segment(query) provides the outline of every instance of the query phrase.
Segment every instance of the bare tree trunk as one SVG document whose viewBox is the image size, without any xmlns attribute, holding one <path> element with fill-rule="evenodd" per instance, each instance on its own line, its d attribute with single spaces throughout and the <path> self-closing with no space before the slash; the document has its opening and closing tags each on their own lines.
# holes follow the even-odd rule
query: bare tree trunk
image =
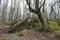
<svg viewBox="0 0 60 40">
<path fill-rule="evenodd" d="M 46 27 L 43 16 L 40 14 L 40 11 L 38 14 L 38 17 L 41 23 L 42 27 L 42 30 L 45 34 L 46 30 Z"/>
<path fill-rule="evenodd" d="M 8 0 L 7 0 L 5 4 L 5 0 L 4 1 L 4 3 L 2 13 L 2 28 L 4 24 L 5 27 L 6 25 L 6 17 L 7 9 L 6 11 L 7 7 Z"/>
</svg>

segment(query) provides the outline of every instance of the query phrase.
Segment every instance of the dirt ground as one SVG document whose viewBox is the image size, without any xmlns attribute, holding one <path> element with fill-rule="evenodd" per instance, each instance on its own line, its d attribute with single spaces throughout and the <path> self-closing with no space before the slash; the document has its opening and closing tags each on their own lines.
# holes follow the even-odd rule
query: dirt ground
<svg viewBox="0 0 60 40">
<path fill-rule="evenodd" d="M 0 33 L 0 40 L 60 40 L 54 37 L 55 36 L 54 33 L 46 33 L 44 34 L 43 32 L 39 32 L 35 30 L 29 29 L 30 30 L 26 29 L 19 32 L 13 33 L 7 33 L 7 30 L 6 29 L 2 30 L 1 28 Z"/>
</svg>

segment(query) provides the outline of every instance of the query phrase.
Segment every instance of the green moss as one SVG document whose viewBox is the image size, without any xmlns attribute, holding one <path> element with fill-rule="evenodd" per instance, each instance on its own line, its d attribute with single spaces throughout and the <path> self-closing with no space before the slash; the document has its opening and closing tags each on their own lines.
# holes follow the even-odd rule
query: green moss
<svg viewBox="0 0 60 40">
<path fill-rule="evenodd" d="M 33 18 L 32 21 L 32 23 L 40 23 L 40 22 L 39 18 Z"/>
<path fill-rule="evenodd" d="M 32 27 L 35 28 L 41 28 L 41 24 L 39 18 L 33 18 L 32 21 Z"/>
<path fill-rule="evenodd" d="M 46 30 L 48 31 L 52 31 L 60 29 L 60 27 L 57 22 L 53 21 L 47 21 L 46 26 Z M 41 29 L 42 28 L 41 23 L 32 23 L 33 28 L 40 28 Z"/>
<path fill-rule="evenodd" d="M 46 28 L 49 29 L 55 30 L 60 29 L 60 28 L 57 22 L 53 21 L 48 21 L 46 25 Z"/>
<path fill-rule="evenodd" d="M 41 28 L 41 23 L 34 23 L 32 24 L 33 28 Z"/>
<path fill-rule="evenodd" d="M 49 21 L 49 19 L 46 23 L 46 30 L 49 31 L 56 30 L 60 29 L 60 28 L 59 24 L 55 21 Z M 35 28 L 40 28 L 41 30 L 42 27 L 40 22 L 38 18 L 34 18 L 36 19 L 31 19 L 33 20 L 32 23 L 32 27 Z"/>
</svg>

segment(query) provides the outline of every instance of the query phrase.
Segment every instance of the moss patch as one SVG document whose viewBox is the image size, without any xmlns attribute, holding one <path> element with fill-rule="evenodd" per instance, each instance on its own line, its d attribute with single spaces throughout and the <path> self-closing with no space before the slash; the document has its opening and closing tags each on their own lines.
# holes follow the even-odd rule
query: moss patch
<svg viewBox="0 0 60 40">
<path fill-rule="evenodd" d="M 60 29 L 60 27 L 57 22 L 53 21 L 48 21 L 46 25 L 46 28 L 49 29 L 55 30 Z"/>
</svg>

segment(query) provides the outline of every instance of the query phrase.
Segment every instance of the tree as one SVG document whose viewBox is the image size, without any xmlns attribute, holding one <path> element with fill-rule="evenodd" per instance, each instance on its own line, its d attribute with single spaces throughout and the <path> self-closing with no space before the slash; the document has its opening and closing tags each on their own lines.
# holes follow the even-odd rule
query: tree
<svg viewBox="0 0 60 40">
<path fill-rule="evenodd" d="M 55 20 L 57 16 L 55 11 L 54 10 L 54 6 L 58 3 L 60 3 L 60 1 L 55 2 L 54 4 L 50 5 L 51 9 L 50 13 L 49 17 L 50 15 L 50 19 L 52 19 L 52 16 Z M 52 12 L 53 12 L 53 13 L 52 14 Z"/>
<path fill-rule="evenodd" d="M 18 17 L 18 6 L 16 0 L 14 0 L 14 22 L 17 21 Z"/>
<path fill-rule="evenodd" d="M 13 24 L 13 18 L 14 6 L 12 8 L 13 1 L 11 0 L 11 5 L 9 13 L 9 31 L 13 26 L 12 22 Z"/>
<path fill-rule="evenodd" d="M 45 0 L 43 1 L 43 3 L 41 2 L 40 3 L 42 3 L 40 6 L 39 3 L 40 0 L 34 0 L 35 1 L 35 9 L 32 8 L 31 6 L 31 0 L 26 0 L 27 3 L 29 7 L 29 10 L 30 12 L 34 12 L 35 14 L 37 14 L 40 21 L 41 21 L 41 24 L 42 24 L 42 30 L 43 30 L 43 32 L 46 32 L 46 26 L 45 26 L 44 17 L 43 14 L 44 14 L 44 11 L 43 11 L 43 13 L 41 12 L 41 9 L 43 5 L 43 10 L 44 10 L 44 4 L 45 4 Z M 41 1 L 42 1 L 42 0 Z"/>
<path fill-rule="evenodd" d="M 4 3 L 2 13 L 2 25 L 5 24 L 6 24 L 6 19 L 7 7 L 8 0 L 6 0 L 6 4 L 5 1 L 5 0 L 4 1 Z"/>
</svg>

